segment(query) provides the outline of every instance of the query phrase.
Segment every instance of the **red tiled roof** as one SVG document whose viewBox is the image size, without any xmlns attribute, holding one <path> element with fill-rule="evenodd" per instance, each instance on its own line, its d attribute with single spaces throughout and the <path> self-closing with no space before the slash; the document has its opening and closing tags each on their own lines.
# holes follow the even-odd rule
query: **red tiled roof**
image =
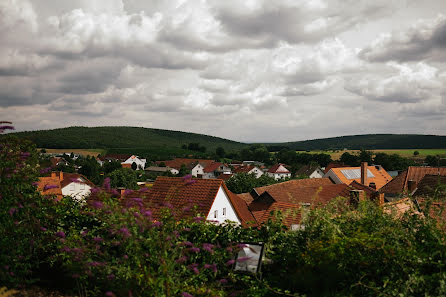
<svg viewBox="0 0 446 297">
<path fill-rule="evenodd" d="M 234 174 L 222 174 L 224 173 L 220 174 L 221 175 L 217 176 L 217 179 L 221 179 L 225 181 L 229 180 L 233 175 Z"/>
<path fill-rule="evenodd" d="M 367 183 L 369 184 L 373 182 L 376 184 L 376 188 L 379 189 L 388 183 L 392 178 L 387 172 L 384 168 L 371 165 L 366 167 L 375 177 L 367 177 Z M 361 167 L 338 167 L 329 169 L 340 179 L 342 183 L 346 184 L 350 184 L 354 180 L 360 183 L 361 178 L 352 179 L 348 179 L 342 172 L 342 170 L 361 170 Z"/>
<path fill-rule="evenodd" d="M 439 175 L 446 176 L 446 167 L 420 167 L 410 166 L 408 169 L 400 174 L 380 189 L 380 193 L 397 194 L 402 193 L 408 190 L 407 184 L 409 180 L 415 180 L 418 184 L 425 175 Z"/>
<path fill-rule="evenodd" d="M 240 166 L 238 166 L 234 168 L 233 172 L 236 173 L 248 173 L 252 170 L 257 167 L 258 168 L 257 166 L 251 165 L 242 166 L 244 165 Z"/>
<path fill-rule="evenodd" d="M 282 218 L 282 222 L 285 226 L 289 227 L 295 224 L 300 224 L 302 216 L 302 205 L 291 204 L 280 202 L 274 202 L 269 205 L 266 209 L 257 211 L 253 211 L 259 225 L 266 223 L 270 219 L 274 221 L 276 218 L 276 214 L 280 211 Z"/>
<path fill-rule="evenodd" d="M 259 197 L 254 200 L 249 204 L 249 208 L 259 224 L 266 222 L 271 216 L 271 210 L 280 210 L 284 218 L 284 224 L 288 226 L 292 224 L 297 224 L 301 221 L 300 210 L 302 205 L 305 204 L 312 208 L 325 205 L 331 200 L 339 196 L 348 197 L 350 193 L 351 187 L 344 184 L 329 184 L 316 187 L 306 187 L 272 188 L 265 192 Z"/>
<path fill-rule="evenodd" d="M 65 173 L 64 171 L 63 175 L 63 179 L 60 181 L 61 187 L 62 188 L 75 181 L 77 182 L 84 183 L 90 186 L 91 187 L 95 187 L 95 185 L 84 176 L 85 175 L 74 173 Z M 56 175 L 60 176 L 60 172 L 56 172 Z"/>
<path fill-rule="evenodd" d="M 446 186 L 446 175 L 425 175 L 420 181 L 417 186 L 415 193 L 413 193 L 413 197 L 425 197 L 446 198 L 446 191 L 444 187 Z M 440 187 L 442 184 L 443 188 Z"/>
<path fill-rule="evenodd" d="M 272 166 L 268 171 L 270 173 L 290 173 L 290 171 L 285 168 L 285 170 L 278 171 L 281 166 L 285 167 L 284 164 L 276 164 Z"/>
<path fill-rule="evenodd" d="M 215 162 L 211 163 L 207 166 L 205 167 L 203 171 L 207 173 L 212 172 L 216 170 L 222 165 L 224 164 L 219 162 L 218 162 Z"/>
<path fill-rule="evenodd" d="M 309 179 L 299 179 L 273 184 L 272 185 L 255 188 L 255 191 L 260 195 L 264 192 L 271 189 L 276 189 L 280 190 L 281 189 L 285 190 L 290 189 L 306 187 L 316 187 L 326 185 L 332 185 L 333 183 L 329 178 L 325 178 L 311 179 L 307 178 Z"/>
</svg>

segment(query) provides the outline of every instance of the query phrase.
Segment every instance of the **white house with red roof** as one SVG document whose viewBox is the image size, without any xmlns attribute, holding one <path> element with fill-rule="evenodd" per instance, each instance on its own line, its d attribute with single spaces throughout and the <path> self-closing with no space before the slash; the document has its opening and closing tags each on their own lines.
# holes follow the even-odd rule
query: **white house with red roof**
<svg viewBox="0 0 446 297">
<path fill-rule="evenodd" d="M 252 174 L 257 178 L 261 177 L 264 173 L 259 167 L 252 165 L 241 165 L 239 166 L 235 166 L 234 168 L 234 172 L 235 174 L 239 173 L 243 173 Z"/>
<path fill-rule="evenodd" d="M 146 159 L 142 159 L 137 156 L 133 155 L 131 156 L 123 162 L 120 164 L 124 167 L 131 168 L 134 162 L 136 165 L 136 170 L 144 170 L 145 168 L 146 163 Z"/>
<path fill-rule="evenodd" d="M 222 174 L 231 174 L 231 168 L 220 162 L 213 162 L 206 167 L 204 168 L 202 177 L 203 179 L 207 179 L 216 178 Z"/>
<path fill-rule="evenodd" d="M 267 175 L 276 179 L 277 180 L 291 177 L 291 172 L 282 164 L 277 164 L 273 166 L 266 172 Z"/>
<path fill-rule="evenodd" d="M 198 215 L 210 221 L 222 223 L 228 220 L 239 224 L 246 225 L 256 221 L 248 209 L 247 203 L 235 194 L 228 190 L 223 180 L 217 179 L 196 179 L 185 177 L 165 177 L 159 176 L 150 190 L 145 201 L 146 206 L 153 211 L 154 216 L 157 217 L 161 209 L 166 205 L 171 205 L 172 209 L 176 210 L 176 215 L 179 218 L 192 217 Z"/>
<path fill-rule="evenodd" d="M 43 177 L 39 178 L 38 188 L 43 195 L 56 195 L 59 200 L 63 196 L 70 196 L 74 199 L 80 201 L 84 200 L 91 193 L 91 189 L 96 186 L 84 176 L 80 174 L 59 172 L 52 172 L 50 177 Z"/>
</svg>

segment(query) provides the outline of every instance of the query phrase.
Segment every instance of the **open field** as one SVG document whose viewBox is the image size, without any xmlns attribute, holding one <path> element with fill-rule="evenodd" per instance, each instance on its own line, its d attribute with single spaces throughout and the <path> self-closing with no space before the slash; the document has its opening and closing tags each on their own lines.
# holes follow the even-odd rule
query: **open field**
<svg viewBox="0 0 446 297">
<path fill-rule="evenodd" d="M 93 156 L 95 157 L 99 155 L 100 154 L 102 154 L 106 151 L 103 149 L 45 149 L 47 153 L 63 154 L 64 153 L 70 154 L 72 152 L 75 154 L 79 154 L 85 156 Z"/>
<path fill-rule="evenodd" d="M 410 157 L 418 158 L 423 158 L 429 155 L 439 155 L 446 158 L 446 149 L 376 149 L 378 150 L 371 150 L 376 153 L 397 154 L 403 157 L 409 158 Z M 337 160 L 340 159 L 341 155 L 346 152 L 353 154 L 359 153 L 359 150 L 340 150 L 338 151 L 312 151 L 309 153 L 325 153 L 330 155 L 333 160 Z M 418 151 L 419 155 L 414 157 L 414 151 Z"/>
</svg>

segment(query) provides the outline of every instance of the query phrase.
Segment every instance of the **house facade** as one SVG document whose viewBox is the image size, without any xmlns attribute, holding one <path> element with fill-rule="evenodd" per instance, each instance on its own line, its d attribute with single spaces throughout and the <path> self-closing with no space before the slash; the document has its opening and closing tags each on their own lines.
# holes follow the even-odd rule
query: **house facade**
<svg viewBox="0 0 446 297">
<path fill-rule="evenodd" d="M 136 165 L 136 170 L 144 170 L 145 168 L 146 163 L 146 159 L 142 159 L 137 156 L 133 155 L 131 156 L 123 162 L 120 164 L 124 167 L 126 167 L 131 168 L 134 162 Z"/>
<path fill-rule="evenodd" d="M 277 180 L 291 177 L 291 172 L 282 164 L 277 164 L 273 166 L 265 173 L 269 176 L 272 177 Z"/>
</svg>

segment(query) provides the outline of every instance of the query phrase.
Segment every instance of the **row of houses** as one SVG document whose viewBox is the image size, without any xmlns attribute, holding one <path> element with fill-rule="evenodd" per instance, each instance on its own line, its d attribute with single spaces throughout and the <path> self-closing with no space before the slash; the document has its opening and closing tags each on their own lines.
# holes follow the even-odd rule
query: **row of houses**
<svg viewBox="0 0 446 297">
<path fill-rule="evenodd" d="M 283 217 L 283 223 L 291 229 L 301 228 L 301 222 L 306 213 L 310 209 L 323 206 L 339 196 L 346 197 L 349 204 L 356 203 L 363 199 L 369 199 L 383 206 L 386 210 L 395 208 L 399 211 L 404 211 L 422 206 L 426 197 L 434 195 L 437 183 L 446 183 L 446 168 L 422 167 L 410 167 L 392 180 L 383 167 L 363 163 L 360 167 L 332 167 L 320 178 L 291 180 L 268 186 L 254 188 L 250 193 L 234 194 L 227 188 L 223 179 L 194 177 L 190 175 L 185 177 L 171 177 L 159 176 L 149 190 L 139 191 L 121 191 L 120 199 L 124 202 L 129 201 L 133 198 L 142 198 L 146 206 L 152 210 L 155 214 L 168 203 L 176 210 L 179 217 L 192 216 L 194 207 L 197 213 L 207 220 L 221 223 L 227 220 L 246 226 L 258 226 L 274 218 L 274 213 L 281 212 Z M 44 195 L 69 196 L 82 201 L 86 196 L 88 200 L 95 199 L 87 197 L 93 185 L 83 175 L 54 172 L 50 176 L 40 178 L 38 188 Z M 217 162 L 209 161 L 209 165 L 197 163 L 205 168 L 226 169 L 216 165 Z M 408 199 L 408 194 L 416 200 Z"/>
</svg>

